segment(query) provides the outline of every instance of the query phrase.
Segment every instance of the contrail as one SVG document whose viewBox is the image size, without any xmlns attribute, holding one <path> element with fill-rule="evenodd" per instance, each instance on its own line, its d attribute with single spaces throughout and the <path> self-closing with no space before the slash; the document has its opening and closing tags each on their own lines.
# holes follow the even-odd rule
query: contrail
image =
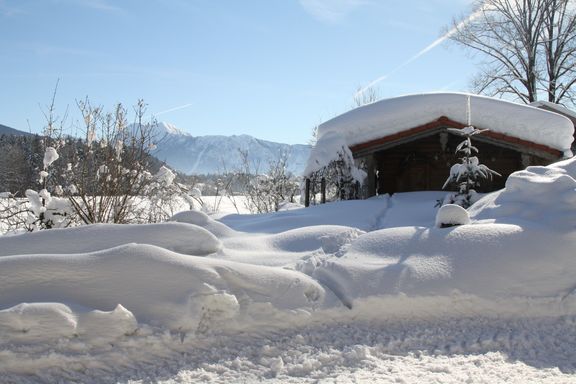
<svg viewBox="0 0 576 384">
<path fill-rule="evenodd" d="M 189 103 L 187 104 L 171 108 L 154 114 L 154 116 L 156 116 L 171 112 L 182 109 L 187 108 L 193 105 L 193 103 Z"/>
<path fill-rule="evenodd" d="M 485 7 L 483 6 L 474 12 L 468 17 L 459 23 L 454 27 L 448 31 L 442 36 L 437 39 L 410 58 L 402 63 L 386 74 L 374 80 L 367 85 L 359 89 L 354 95 L 355 98 L 360 96 L 368 89 L 381 82 L 389 77 L 393 74 L 409 64 L 413 62 L 442 43 L 455 33 L 458 29 L 467 24 L 476 18 L 484 11 Z"/>
</svg>

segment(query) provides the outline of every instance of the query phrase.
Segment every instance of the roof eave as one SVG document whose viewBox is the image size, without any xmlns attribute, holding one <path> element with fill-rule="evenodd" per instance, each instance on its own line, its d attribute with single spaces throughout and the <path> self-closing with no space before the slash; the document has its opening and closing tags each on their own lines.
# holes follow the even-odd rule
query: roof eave
<svg viewBox="0 0 576 384">
<path fill-rule="evenodd" d="M 445 116 L 441 116 L 440 118 L 425 124 L 376 139 L 350 146 L 350 149 L 355 157 L 361 157 L 377 151 L 383 150 L 408 142 L 432 135 L 438 132 L 443 131 L 447 128 L 456 128 L 461 129 L 467 125 L 450 119 Z M 563 158 L 564 154 L 563 151 L 541 144 L 497 132 L 492 131 L 488 130 L 475 138 L 481 141 L 512 149 L 524 153 L 536 155 L 546 159 L 555 160 Z M 476 127 L 482 130 L 483 127 Z"/>
</svg>

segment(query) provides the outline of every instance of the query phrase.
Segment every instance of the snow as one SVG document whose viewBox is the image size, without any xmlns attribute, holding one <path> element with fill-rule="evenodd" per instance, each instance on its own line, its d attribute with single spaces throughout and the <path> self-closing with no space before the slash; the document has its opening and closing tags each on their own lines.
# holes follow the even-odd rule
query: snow
<svg viewBox="0 0 576 384">
<path fill-rule="evenodd" d="M 574 176 L 576 172 L 576 163 L 573 158 L 545 166 L 531 166 L 524 170 L 513 173 L 507 180 L 505 189 L 486 196 L 476 203 L 470 210 L 471 217 L 478 221 L 519 223 L 528 222 L 542 225 L 560 232 L 572 232 L 576 227 L 573 210 L 576 203 L 576 181 Z"/>
<path fill-rule="evenodd" d="M 221 246 L 221 242 L 207 230 L 193 224 L 167 222 L 160 224 L 133 225 L 113 224 L 97 224 L 65 229 L 57 229 L 7 236 L 0 236 L 0 256 L 42 253 L 60 253 L 67 254 L 71 253 L 88 252 L 105 249 L 128 243 L 150 244 L 186 254 L 197 255 L 207 255 L 218 251 Z"/>
<path fill-rule="evenodd" d="M 55 161 L 59 158 L 59 155 L 54 147 L 47 147 L 45 151 L 44 157 L 43 161 L 44 169 L 46 169 Z"/>
<path fill-rule="evenodd" d="M 486 195 L 468 210 L 470 223 L 446 228 L 437 228 L 435 204 L 444 192 L 420 192 L 377 197 L 363 201 L 346 201 L 261 215 L 225 214 L 208 215 L 198 211 L 180 212 L 168 223 L 144 225 L 99 225 L 0 236 L 0 372 L 5 382 L 151 383 L 234 382 L 310 383 L 317 382 L 535 382 L 566 383 L 575 381 L 576 267 L 574 252 L 576 241 L 576 158 L 543 167 L 532 167 L 511 175 L 504 190 Z M 438 215 L 460 220 L 461 210 Z"/>
<path fill-rule="evenodd" d="M 253 172 L 267 172 L 271 164 L 279 160 L 282 155 L 288 155 L 287 170 L 295 174 L 300 174 L 304 168 L 310 149 L 309 145 L 296 144 L 290 145 L 262 140 L 246 135 L 220 136 L 215 135 L 201 136 L 193 136 L 169 123 L 161 122 L 154 126 L 153 134 L 156 145 L 152 153 L 156 157 L 165 161 L 170 168 L 189 174 L 216 174 L 237 171 L 242 164 L 240 150 L 248 152 L 250 165 L 254 167 Z"/>
<path fill-rule="evenodd" d="M 437 227 L 446 227 L 458 225 L 464 225 L 470 223 L 470 219 L 468 211 L 460 206 L 455 204 L 445 204 L 439 208 L 436 217 L 435 223 Z"/>
<path fill-rule="evenodd" d="M 160 136 L 156 139 L 161 140 L 165 139 L 165 135 L 186 136 L 191 136 L 186 132 L 179 129 L 173 124 L 166 122 L 159 122 L 153 126 L 156 136 Z"/>
<path fill-rule="evenodd" d="M 553 111 L 557 112 L 570 117 L 576 119 L 576 112 L 573 111 L 559 104 L 542 100 L 538 100 L 531 103 L 530 104 L 531 106 L 543 108 L 548 108 Z"/>
<path fill-rule="evenodd" d="M 573 139 L 574 127 L 571 121 L 562 115 L 537 108 L 488 97 L 461 93 L 431 93 L 427 94 L 418 94 L 386 99 L 351 110 L 318 126 L 318 140 L 310 155 L 305 174 L 309 174 L 335 159 L 336 153 L 343 145 L 348 147 L 387 136 L 432 122 L 443 116 L 458 122 L 540 144 L 562 151 L 566 157 L 572 156 L 570 149 Z M 468 100 L 470 100 L 471 113 L 468 120 L 467 109 Z"/>
<path fill-rule="evenodd" d="M 176 175 L 168 168 L 164 166 L 161 166 L 158 172 L 155 176 L 156 180 L 161 184 L 165 186 L 171 186 L 173 182 L 176 177 Z"/>
</svg>

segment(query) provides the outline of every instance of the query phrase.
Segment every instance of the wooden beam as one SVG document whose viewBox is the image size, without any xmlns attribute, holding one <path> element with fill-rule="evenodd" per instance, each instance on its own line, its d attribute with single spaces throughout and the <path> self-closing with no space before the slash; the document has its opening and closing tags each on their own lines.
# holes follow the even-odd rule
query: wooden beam
<svg viewBox="0 0 576 384">
<path fill-rule="evenodd" d="M 307 178 L 305 180 L 305 204 L 304 202 L 305 207 L 309 207 L 310 203 L 310 180 L 311 179 Z"/>
<path fill-rule="evenodd" d="M 461 129 L 467 125 L 450 119 L 442 115 L 440 118 L 429 123 L 389 135 L 373 140 L 351 146 L 350 148 L 353 153 L 355 158 L 362 157 L 374 152 L 392 147 L 424 137 L 432 135 L 447 128 L 454 128 Z M 491 143 L 510 148 L 521 152 L 534 154 L 545 158 L 554 159 L 559 159 L 563 157 L 563 152 L 545 145 L 536 143 L 504 134 L 489 130 L 477 136 L 476 135 L 475 139 L 484 136 L 491 138 Z M 482 129 L 481 126 L 476 128 Z"/>
</svg>

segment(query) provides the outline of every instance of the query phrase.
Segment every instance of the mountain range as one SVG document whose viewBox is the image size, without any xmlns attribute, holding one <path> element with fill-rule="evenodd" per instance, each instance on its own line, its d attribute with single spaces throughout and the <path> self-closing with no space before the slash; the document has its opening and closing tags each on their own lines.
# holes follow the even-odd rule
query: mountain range
<svg viewBox="0 0 576 384">
<path fill-rule="evenodd" d="M 219 135 L 193 136 L 180 130 L 171 124 L 163 122 L 157 124 L 155 134 L 159 139 L 156 149 L 151 153 L 156 157 L 178 171 L 188 174 L 213 174 L 233 171 L 242 167 L 242 159 L 240 151 L 245 151 L 248 155 L 248 160 L 252 171 L 266 172 L 270 164 L 276 161 L 283 155 L 287 155 L 287 170 L 298 175 L 303 171 L 310 152 L 310 146 L 298 144 L 292 145 L 261 140 L 248 135 L 218 136 Z"/>
<path fill-rule="evenodd" d="M 0 124 L 0 135 L 12 135 L 27 136 L 31 135 L 30 133 L 18 130 L 4 125 Z"/>
<path fill-rule="evenodd" d="M 244 167 L 240 151 L 247 152 L 251 171 L 265 173 L 269 168 L 270 164 L 280 159 L 282 155 L 287 155 L 287 170 L 296 175 L 301 174 L 305 167 L 310 151 L 310 145 L 292 145 L 261 140 L 248 135 L 219 136 L 215 135 L 203 136 L 193 136 L 180 130 L 171 124 L 163 122 L 156 124 L 154 134 L 158 141 L 155 148 L 151 154 L 175 170 L 188 174 L 215 174 L 234 171 Z M 0 134 L 15 135 L 31 135 L 29 133 L 11 128 L 0 124 Z"/>
</svg>

